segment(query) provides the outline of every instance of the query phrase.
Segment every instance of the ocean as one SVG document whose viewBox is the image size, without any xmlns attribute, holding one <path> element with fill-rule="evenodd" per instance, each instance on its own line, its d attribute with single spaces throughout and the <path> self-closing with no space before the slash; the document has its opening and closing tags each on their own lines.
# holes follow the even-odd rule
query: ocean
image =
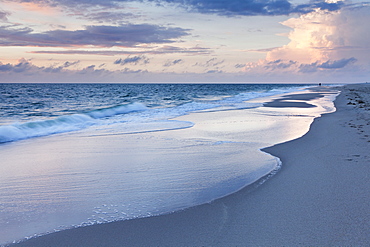
<svg viewBox="0 0 370 247">
<path fill-rule="evenodd" d="M 85 129 L 94 126 L 110 126 L 117 123 L 131 125 L 126 129 L 127 133 L 150 130 L 149 123 L 163 122 L 155 127 L 160 128 L 164 125 L 168 124 L 167 120 L 176 117 L 197 111 L 211 109 L 223 106 L 231 109 L 255 107 L 244 101 L 259 97 L 288 92 L 304 86 L 300 85 L 248 84 L 241 85 L 208 84 L 0 84 L 1 99 L 0 106 L 2 114 L 0 120 L 0 143 Z M 139 127 L 137 123 L 144 125 Z"/>
<path fill-rule="evenodd" d="M 333 105 L 334 95 L 329 95 L 315 101 L 316 108 L 285 108 L 273 109 L 263 107 L 263 103 L 281 94 L 302 92 L 313 86 L 304 84 L 90 84 L 54 84 L 2 83 L 0 87 L 0 244 L 15 242 L 20 240 L 70 228 L 164 214 L 209 202 L 235 192 L 252 183 L 279 170 L 281 163 L 278 158 L 260 151 L 264 147 L 296 138 L 306 133 L 314 118 L 335 110 Z"/>
</svg>

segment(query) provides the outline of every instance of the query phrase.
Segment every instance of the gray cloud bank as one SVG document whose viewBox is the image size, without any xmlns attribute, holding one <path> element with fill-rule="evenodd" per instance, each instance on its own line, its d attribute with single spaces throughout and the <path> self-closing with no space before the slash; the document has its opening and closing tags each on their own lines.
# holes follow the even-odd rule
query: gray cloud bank
<svg viewBox="0 0 370 247">
<path fill-rule="evenodd" d="M 315 72 L 320 69 L 328 70 L 341 69 L 352 63 L 354 63 L 358 60 L 357 59 L 353 57 L 346 59 L 346 58 L 338 60 L 333 60 L 335 61 L 329 60 L 323 63 L 319 63 L 303 64 L 299 67 L 299 71 L 305 73 Z"/>
<path fill-rule="evenodd" d="M 217 0 L 219 1 L 211 0 L 162 0 L 169 3 L 175 3 L 187 6 L 196 11 L 203 13 L 214 13 L 224 15 L 244 15 L 248 16 L 259 15 L 288 15 L 294 13 L 298 13 L 302 14 L 310 12 L 318 8 L 332 11 L 340 9 L 344 2 L 331 3 L 327 3 L 324 1 L 311 1 L 307 4 L 303 4 L 295 6 L 286 0 L 267 0 L 263 1 L 259 0 Z"/>
<path fill-rule="evenodd" d="M 13 64 L 0 62 L 0 81 L 5 82 L 13 81 L 28 82 L 34 81 L 39 82 L 76 82 L 80 81 L 99 82 L 121 82 L 125 81 L 130 82 L 139 81 L 144 82 L 205 81 L 213 82 L 218 81 L 231 82 L 229 81 L 254 82 L 261 81 L 266 82 L 270 81 L 279 82 L 289 74 L 289 81 L 330 81 L 341 82 L 349 79 L 359 81 L 359 77 L 363 80 L 363 74 L 359 73 L 357 77 L 353 79 L 353 73 L 349 77 L 346 71 L 354 69 L 355 58 L 348 58 L 336 60 L 330 60 L 308 64 L 290 60 L 290 61 L 279 60 L 271 61 L 259 65 L 250 70 L 246 66 L 244 72 L 234 73 L 228 73 L 216 68 L 210 68 L 204 73 L 190 73 L 186 72 L 174 73 L 161 73 L 153 72 L 140 68 L 134 70 L 126 67 L 118 70 L 109 70 L 102 68 L 103 66 L 90 65 L 80 68 L 74 65 L 80 64 L 80 61 L 69 62 L 69 61 L 49 66 L 37 66 L 30 61 L 22 58 L 18 62 Z M 124 63 L 128 64 L 147 59 L 144 57 L 134 56 L 116 60 L 116 64 Z M 170 60 L 163 66 L 181 64 L 182 59 Z M 266 75 L 261 78 L 261 74 Z"/>
<path fill-rule="evenodd" d="M 56 73 L 62 72 L 65 69 L 74 65 L 78 64 L 80 61 L 70 62 L 68 61 L 58 66 L 52 66 L 46 67 L 44 66 L 40 67 L 33 64 L 29 61 L 23 58 L 22 58 L 15 64 L 11 64 L 9 63 L 5 64 L 0 61 L 0 73 L 25 73 L 30 72 L 34 73 L 35 72 Z"/>
<path fill-rule="evenodd" d="M 31 28 L 17 28 L 4 26 L 0 27 L 0 46 L 28 46 L 51 47 L 62 47 L 85 46 L 90 45 L 100 47 L 111 47 L 115 46 L 120 47 L 132 47 L 139 44 L 166 43 L 170 43 L 175 42 L 172 40 L 188 35 L 188 29 L 165 27 L 148 24 L 124 24 L 126 25 L 114 26 L 87 26 L 85 29 L 72 31 L 64 30 L 55 30 L 38 33 L 34 32 Z"/>
<path fill-rule="evenodd" d="M 130 57 L 130 56 L 124 59 L 118 59 L 113 63 L 116 64 L 122 65 L 131 64 L 136 65 L 140 63 L 143 64 L 147 64 L 149 63 L 149 59 L 145 56 L 141 55 L 143 56 L 134 56 Z"/>
<path fill-rule="evenodd" d="M 287 15 L 295 13 L 302 14 L 311 12 L 318 8 L 324 10 L 334 11 L 340 9 L 344 4 L 343 0 L 332 4 L 324 1 L 324 0 L 312 0 L 305 4 L 294 5 L 287 0 L 146 0 L 146 2 L 152 2 L 160 5 L 165 3 L 183 7 L 188 10 L 203 13 L 213 13 L 221 15 L 243 15 L 247 16 L 260 15 Z M 137 1 L 142 2 L 142 0 L 18 0 L 22 2 L 35 2 L 41 4 L 72 6 L 79 5 L 89 5 L 114 6 L 121 3 Z"/>
<path fill-rule="evenodd" d="M 324 62 L 304 63 L 298 63 L 300 62 L 290 60 L 288 61 L 280 59 L 272 61 L 266 61 L 264 64 L 260 65 L 262 71 L 288 71 L 293 70 L 302 73 L 314 73 L 320 71 L 330 71 L 339 70 L 343 69 L 348 66 L 355 63 L 357 59 L 353 57 L 349 58 L 345 58 L 337 60 L 328 60 Z"/>
</svg>

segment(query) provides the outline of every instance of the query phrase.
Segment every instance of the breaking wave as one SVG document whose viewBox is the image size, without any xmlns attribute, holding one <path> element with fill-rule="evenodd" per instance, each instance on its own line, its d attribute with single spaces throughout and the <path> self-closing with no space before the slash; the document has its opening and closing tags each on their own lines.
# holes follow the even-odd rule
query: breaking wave
<svg viewBox="0 0 370 247">
<path fill-rule="evenodd" d="M 147 109 L 147 107 L 140 103 L 131 103 L 133 104 L 122 105 L 106 108 L 93 110 L 86 113 L 68 115 L 57 117 L 59 118 L 45 120 L 33 121 L 22 123 L 17 123 L 10 125 L 0 126 L 0 143 L 2 143 L 35 137 L 44 136 L 53 134 L 62 133 L 79 130 L 98 124 L 97 119 L 107 118 L 122 114 L 127 114 L 132 112 L 143 111 Z"/>
</svg>

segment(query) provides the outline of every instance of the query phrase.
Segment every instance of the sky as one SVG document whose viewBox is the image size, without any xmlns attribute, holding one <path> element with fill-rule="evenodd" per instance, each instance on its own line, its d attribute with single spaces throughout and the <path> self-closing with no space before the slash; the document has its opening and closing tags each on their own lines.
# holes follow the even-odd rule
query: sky
<svg viewBox="0 0 370 247">
<path fill-rule="evenodd" d="M 299 83 L 314 82 L 348 83 L 370 81 L 370 2 L 359 1 L 317 0 L 55 0 L 0 0 L 0 82 L 246 82 L 279 82 Z"/>
</svg>

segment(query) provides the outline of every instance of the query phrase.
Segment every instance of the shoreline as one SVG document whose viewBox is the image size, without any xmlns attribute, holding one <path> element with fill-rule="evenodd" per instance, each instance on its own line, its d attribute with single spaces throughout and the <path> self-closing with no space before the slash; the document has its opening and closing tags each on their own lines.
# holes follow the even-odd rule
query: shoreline
<svg viewBox="0 0 370 247">
<path fill-rule="evenodd" d="M 262 150 L 280 158 L 283 163 L 282 169 L 271 179 L 255 189 L 256 184 L 247 187 L 233 194 L 206 204 L 170 214 L 146 218 L 104 224 L 67 230 L 32 239 L 15 245 L 20 246 L 229 246 L 243 246 L 320 245 L 351 245 L 364 246 L 370 244 L 370 219 L 368 207 L 369 197 L 367 191 L 370 184 L 367 177 L 370 167 L 370 158 L 368 154 L 369 139 L 368 111 L 368 101 L 355 97 L 356 90 L 367 88 L 368 94 L 370 88 L 367 84 L 345 86 L 335 102 L 337 111 L 315 119 L 308 133 L 300 138 L 270 147 Z M 346 97 L 353 97 L 351 102 L 356 105 L 347 105 Z"/>
</svg>

